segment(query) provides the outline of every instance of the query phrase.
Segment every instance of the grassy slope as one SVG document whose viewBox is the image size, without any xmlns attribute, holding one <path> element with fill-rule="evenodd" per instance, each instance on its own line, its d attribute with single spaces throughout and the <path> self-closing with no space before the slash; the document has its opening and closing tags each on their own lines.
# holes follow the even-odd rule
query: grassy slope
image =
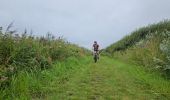
<svg viewBox="0 0 170 100">
<path fill-rule="evenodd" d="M 86 99 L 95 100 L 114 100 L 112 99 L 121 100 L 137 100 L 135 99 L 142 100 L 149 100 L 153 99 L 162 100 L 166 100 L 170 97 L 168 93 L 170 93 L 170 82 L 166 80 L 165 80 L 156 73 L 152 74 L 145 72 L 143 68 L 141 67 L 131 65 L 123 63 L 122 62 L 105 57 L 103 57 L 100 62 L 96 64 L 91 61 L 92 60 L 86 59 L 86 63 L 84 62 L 78 63 L 72 63 L 72 61 L 68 62 L 72 65 L 69 65 L 76 68 L 70 72 L 68 72 L 63 75 L 59 79 L 55 73 L 49 73 L 51 75 L 49 80 L 51 80 L 46 86 L 46 91 L 50 91 L 44 95 L 41 99 L 44 98 L 50 100 L 65 100 L 69 99 L 78 100 L 88 100 Z M 55 72 L 55 69 L 53 69 L 53 71 Z M 59 70 L 63 70 L 62 68 Z"/>
<path fill-rule="evenodd" d="M 149 25 L 138 29 L 134 31 L 130 34 L 126 36 L 120 40 L 115 43 L 111 44 L 110 46 L 106 48 L 106 51 L 110 53 L 113 53 L 117 51 L 124 51 L 129 48 L 133 46 L 137 43 L 144 39 L 146 39 L 147 35 L 153 35 L 158 34 L 156 35 L 161 34 L 163 33 L 161 32 L 170 31 L 170 20 L 164 20 L 166 21 L 162 21 L 158 23 Z"/>
<path fill-rule="evenodd" d="M 107 47 L 104 51 L 109 55 L 117 59 L 120 59 L 126 61 L 131 62 L 140 66 L 142 66 L 151 71 L 159 71 L 162 75 L 168 79 L 170 79 L 170 72 L 169 68 L 170 64 L 170 26 L 170 20 L 166 20 L 164 21 L 144 27 L 138 29 L 127 36 L 126 36 L 117 42 Z"/>
</svg>

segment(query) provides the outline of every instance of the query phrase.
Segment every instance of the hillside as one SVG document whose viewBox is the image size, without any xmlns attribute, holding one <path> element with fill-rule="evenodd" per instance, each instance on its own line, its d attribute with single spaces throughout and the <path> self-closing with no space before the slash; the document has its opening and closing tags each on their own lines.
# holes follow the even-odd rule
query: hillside
<svg viewBox="0 0 170 100">
<path fill-rule="evenodd" d="M 170 22 L 169 20 L 165 20 L 156 24 L 149 25 L 145 27 L 140 28 L 137 30 L 131 33 L 130 35 L 126 36 L 122 39 L 106 48 L 105 51 L 110 54 L 112 54 L 112 56 L 116 58 L 123 59 L 129 62 L 132 62 L 139 65 L 144 66 L 148 69 L 154 71 L 159 71 L 163 74 L 167 74 L 166 75 L 170 74 L 170 51 Z"/>
<path fill-rule="evenodd" d="M 15 30 L 10 30 L 12 26 L 12 24 L 10 24 L 7 28 L 6 30 L 3 30 L 1 26 L 0 31 L 0 90 L 1 94 L 5 93 L 3 97 L 7 97 L 12 95 L 10 87 L 17 88 L 17 86 L 13 87 L 13 83 L 12 82 L 17 79 L 18 75 L 22 73 L 26 73 L 29 75 L 33 74 L 34 76 L 36 73 L 40 73 L 45 70 L 50 69 L 53 67 L 54 63 L 64 61 L 71 57 L 77 57 L 78 59 L 88 55 L 90 54 L 90 51 L 86 49 L 70 43 L 60 37 L 55 37 L 51 34 L 46 34 L 48 35 L 40 37 L 36 37 L 31 33 L 27 33 L 26 29 L 23 33 L 18 33 L 17 34 Z M 25 82 L 23 85 L 22 83 L 18 83 L 18 87 L 23 86 L 24 88 Z M 21 91 L 16 89 L 14 92 L 18 91 L 19 93 L 22 92 L 22 87 L 21 89 L 20 87 Z M 24 79 L 26 77 L 23 77 L 23 81 Z M 6 90 L 10 90 L 10 91 L 6 91 Z"/>
</svg>

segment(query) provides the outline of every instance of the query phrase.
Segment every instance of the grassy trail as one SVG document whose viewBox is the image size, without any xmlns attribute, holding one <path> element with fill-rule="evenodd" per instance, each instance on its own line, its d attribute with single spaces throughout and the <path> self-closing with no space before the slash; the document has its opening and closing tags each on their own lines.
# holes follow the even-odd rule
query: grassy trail
<svg viewBox="0 0 170 100">
<path fill-rule="evenodd" d="M 118 61 L 115 61 L 106 57 L 104 57 L 97 63 L 96 64 L 92 62 L 87 65 L 84 65 L 70 74 L 72 75 L 64 81 L 56 83 L 55 92 L 50 94 L 46 96 L 46 99 L 51 100 L 168 100 L 168 94 L 169 90 L 170 82 L 167 81 L 156 75 L 146 73 L 144 70 L 138 67 L 129 65 Z M 165 92 L 167 93 L 162 93 Z"/>
</svg>

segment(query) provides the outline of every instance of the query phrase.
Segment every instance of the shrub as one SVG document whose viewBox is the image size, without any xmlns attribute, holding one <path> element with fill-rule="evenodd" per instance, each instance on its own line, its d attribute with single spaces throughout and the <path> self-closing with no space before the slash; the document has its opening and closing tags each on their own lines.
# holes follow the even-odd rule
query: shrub
<svg viewBox="0 0 170 100">
<path fill-rule="evenodd" d="M 31 35 L 27 35 L 27 31 L 20 35 L 18 34 L 14 34 L 15 31 L 10 31 L 9 28 L 11 27 L 8 27 L 6 32 L 4 33 L 0 27 L 0 84 L 1 88 L 0 90 L 3 89 L 8 86 L 11 82 L 12 77 L 23 71 L 26 72 L 39 72 L 46 69 L 51 68 L 53 62 L 59 61 L 61 60 L 65 60 L 71 56 L 76 57 L 82 56 L 81 52 L 82 53 L 86 53 L 83 48 L 81 48 L 76 45 L 69 43 L 63 39 L 59 37 L 60 38 L 55 38 L 55 37 L 48 33 L 46 37 L 35 37 Z"/>
<path fill-rule="evenodd" d="M 170 73 L 170 22 L 168 19 L 167 21 L 159 22 L 161 23 L 151 25 L 146 27 L 140 28 L 139 30 L 132 32 L 132 34 L 128 36 L 125 37 L 116 43 L 108 47 L 105 51 L 113 55 L 113 57 L 115 57 L 121 59 L 125 61 L 131 62 L 145 67 L 149 70 L 152 71 L 158 71 L 160 72 L 167 77 Z"/>
<path fill-rule="evenodd" d="M 163 70 L 165 70 L 166 74 L 168 74 L 169 77 L 170 75 L 170 32 L 168 31 L 161 34 L 164 36 L 164 39 L 160 45 L 160 48 L 162 51 L 166 56 L 166 61 L 164 63 Z"/>
</svg>

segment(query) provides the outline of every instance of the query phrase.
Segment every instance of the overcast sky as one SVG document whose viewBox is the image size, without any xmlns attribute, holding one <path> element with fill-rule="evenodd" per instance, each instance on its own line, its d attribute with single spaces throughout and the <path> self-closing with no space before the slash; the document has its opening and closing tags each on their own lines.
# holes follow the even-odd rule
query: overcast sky
<svg viewBox="0 0 170 100">
<path fill-rule="evenodd" d="M 103 48 L 117 41 L 126 35 L 138 28 L 149 24 L 158 22 L 162 20 L 170 18 L 170 0 L 0 0 L 0 26 L 7 27 L 10 22 L 14 21 L 14 25 L 16 29 L 20 32 L 27 28 L 27 30 L 33 30 L 34 34 L 38 36 L 40 35 L 44 35 L 48 32 L 52 32 L 56 36 L 62 36 L 69 41 L 80 45 L 84 47 L 90 48 L 94 40 L 98 41 L 102 48 Z"/>
</svg>

